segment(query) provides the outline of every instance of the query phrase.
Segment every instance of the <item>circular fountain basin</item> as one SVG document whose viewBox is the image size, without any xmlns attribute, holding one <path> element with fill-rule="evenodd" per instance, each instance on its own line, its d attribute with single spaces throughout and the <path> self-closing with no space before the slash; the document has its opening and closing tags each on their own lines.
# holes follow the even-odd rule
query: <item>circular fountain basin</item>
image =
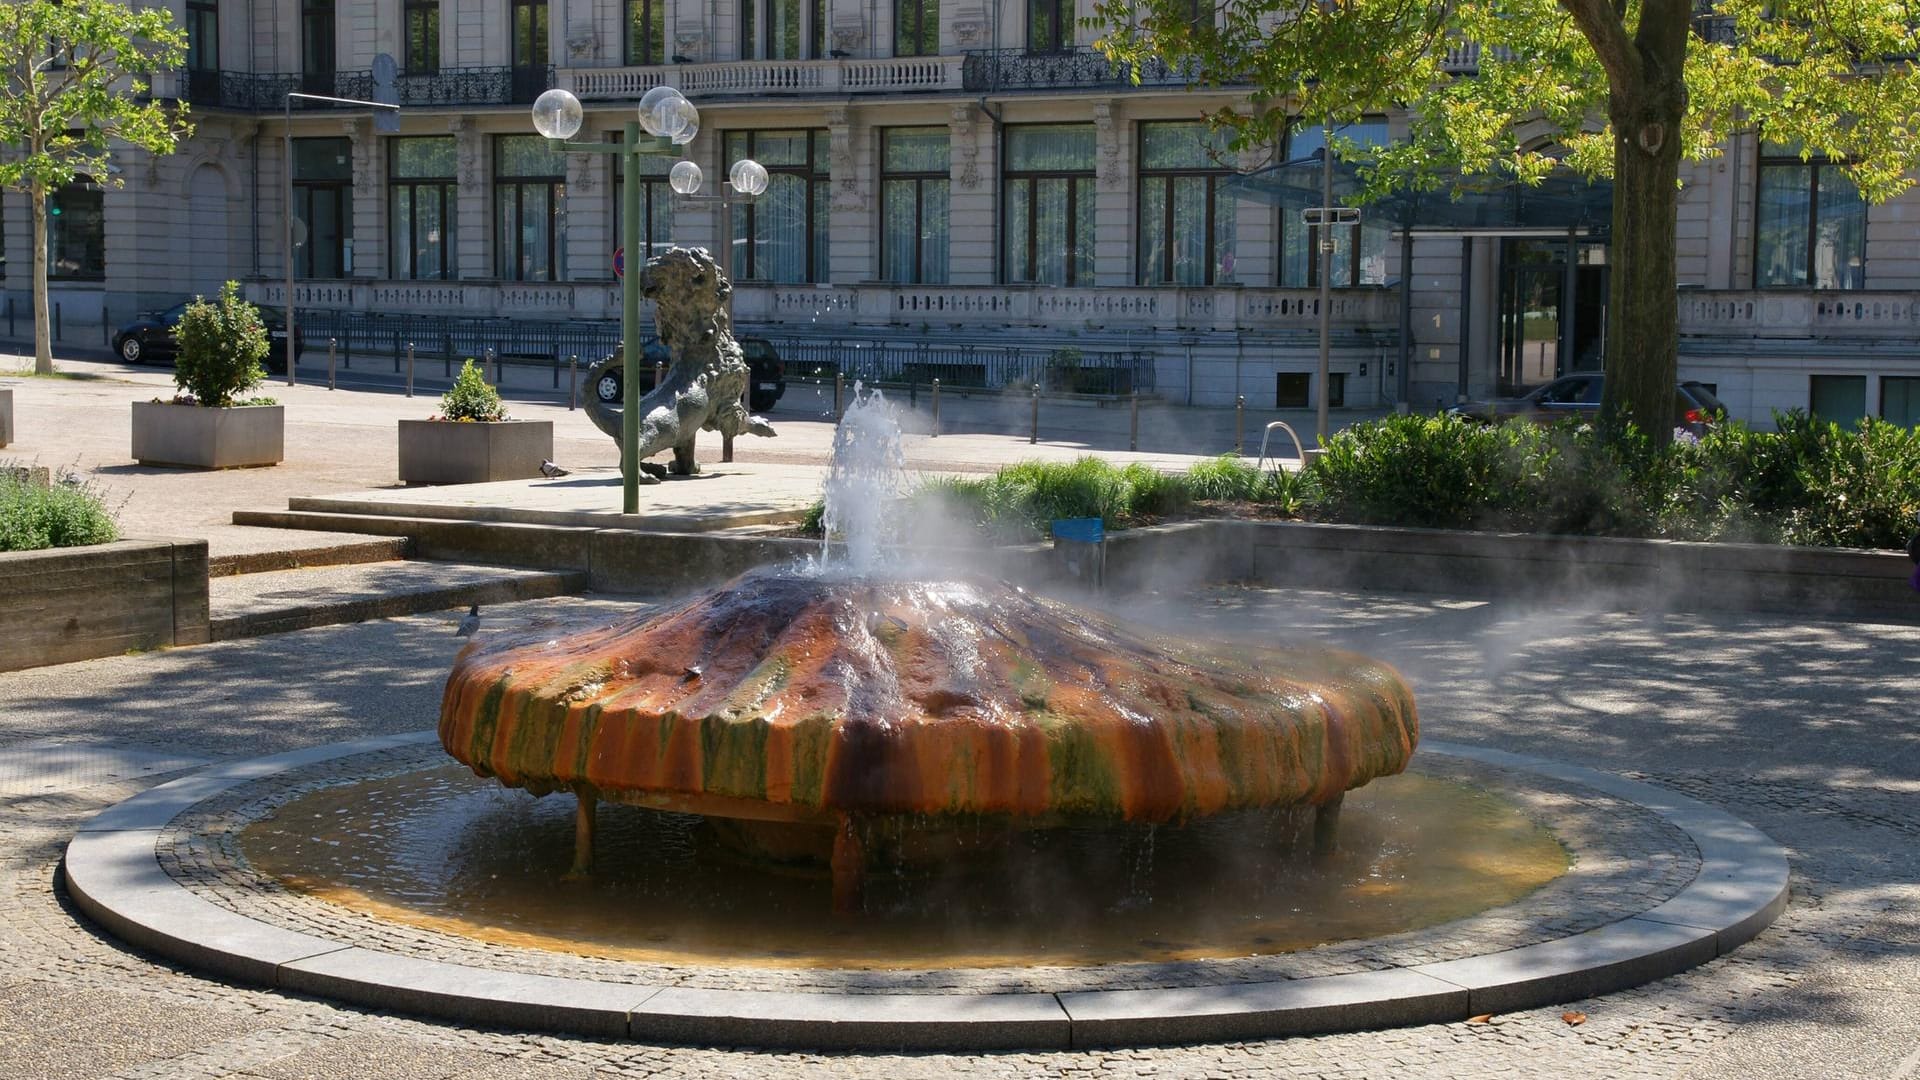
<svg viewBox="0 0 1920 1080">
<path fill-rule="evenodd" d="M 65 881 L 78 907 L 115 935 L 194 968 L 287 990 L 470 1023 L 626 1037 L 780 1047 L 930 1049 L 1062 1048 L 1244 1038 L 1452 1021 L 1602 994 L 1674 973 L 1728 952 L 1767 926 L 1786 902 L 1787 864 L 1780 848 L 1743 821 L 1669 790 L 1582 768 L 1487 749 L 1427 743 L 1421 757 L 1521 804 L 1573 852 L 1570 871 L 1511 904 L 1423 929 L 1268 956 L 1094 965 L 841 971 L 587 957 L 466 939 L 301 895 L 230 856 L 234 832 L 317 791 L 377 775 L 400 776 L 430 768 L 440 751 L 433 733 L 373 739 L 224 764 L 149 790 L 84 824 L 62 861 Z"/>
</svg>

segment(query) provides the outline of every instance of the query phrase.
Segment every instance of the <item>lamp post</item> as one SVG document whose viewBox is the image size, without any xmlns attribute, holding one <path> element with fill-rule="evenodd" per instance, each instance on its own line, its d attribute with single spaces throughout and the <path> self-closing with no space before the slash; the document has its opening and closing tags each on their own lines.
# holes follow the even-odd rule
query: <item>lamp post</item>
<svg viewBox="0 0 1920 1080">
<path fill-rule="evenodd" d="M 295 260 L 293 238 L 293 152 L 291 140 L 291 107 L 294 99 L 399 111 L 399 105 L 298 92 L 288 92 L 285 96 L 285 119 L 283 128 L 284 162 L 283 192 L 284 200 L 283 227 L 283 246 L 285 254 L 285 293 L 287 348 L 286 386 L 297 385 L 297 366 L 298 354 L 295 318 Z"/>
<path fill-rule="evenodd" d="M 663 85 L 649 90 L 639 103 L 637 119 L 625 122 L 622 143 L 568 142 L 583 125 L 584 113 L 577 96 L 564 89 L 551 89 L 538 96 L 532 107 L 532 126 L 564 153 L 613 154 L 623 174 L 621 246 L 624 258 L 633 259 L 639 254 L 641 213 L 639 160 L 644 155 L 667 154 L 692 141 L 699 128 L 699 112 L 678 90 Z M 622 411 L 621 442 L 623 514 L 638 513 L 638 461 L 640 341 L 640 274 L 622 268 Z M 684 159 L 670 168 L 669 185 L 680 196 L 689 197 L 698 191 L 703 179 L 698 164 Z M 735 166 L 750 165 L 760 173 L 760 191 L 765 189 L 765 170 L 749 160 Z M 651 138 L 641 139 L 643 129 Z"/>
</svg>

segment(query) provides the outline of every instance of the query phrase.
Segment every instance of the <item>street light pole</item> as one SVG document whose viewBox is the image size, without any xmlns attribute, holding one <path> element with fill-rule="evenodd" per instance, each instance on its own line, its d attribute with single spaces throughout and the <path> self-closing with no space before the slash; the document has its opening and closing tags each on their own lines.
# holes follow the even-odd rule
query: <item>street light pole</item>
<svg viewBox="0 0 1920 1080">
<path fill-rule="evenodd" d="M 640 394 L 637 375 L 640 369 L 640 273 L 635 270 L 646 265 L 639 252 L 641 200 L 639 161 L 640 123 L 631 120 L 624 123 L 623 142 L 630 150 L 617 159 L 623 174 L 622 207 L 623 288 L 622 301 L 622 330 L 623 352 L 622 377 L 623 406 L 621 444 L 623 513 L 634 514 L 638 509 L 638 443 Z"/>
<path fill-rule="evenodd" d="M 297 386 L 297 365 L 298 355 L 295 316 L 295 263 L 293 239 L 293 150 L 291 142 L 291 106 L 294 99 L 376 108 L 399 110 L 398 104 L 367 101 L 289 91 L 285 97 L 283 132 L 284 159 L 283 164 L 283 248 L 285 259 L 285 292 L 287 355 L 286 386 Z"/>
<path fill-rule="evenodd" d="M 1318 446 L 1324 450 L 1328 437 L 1328 409 L 1330 370 L 1330 292 L 1331 258 L 1334 246 L 1332 236 L 1332 163 L 1331 124 L 1330 119 L 1323 128 L 1322 161 L 1322 221 L 1318 231 L 1319 245 L 1319 337 L 1316 428 Z"/>
</svg>

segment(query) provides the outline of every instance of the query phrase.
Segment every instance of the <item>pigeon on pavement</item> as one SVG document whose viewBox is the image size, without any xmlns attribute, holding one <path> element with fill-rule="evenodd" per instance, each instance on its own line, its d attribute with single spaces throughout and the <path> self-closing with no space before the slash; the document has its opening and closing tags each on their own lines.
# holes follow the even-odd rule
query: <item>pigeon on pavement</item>
<svg viewBox="0 0 1920 1080">
<path fill-rule="evenodd" d="M 543 460 L 540 465 L 540 471 L 543 476 L 549 478 L 556 478 L 569 475 L 569 471 L 559 466 L 550 460 Z"/>
<path fill-rule="evenodd" d="M 477 631 L 480 625 L 480 608 L 478 604 L 473 604 L 468 613 L 460 622 L 456 633 L 456 637 L 470 637 Z"/>
</svg>

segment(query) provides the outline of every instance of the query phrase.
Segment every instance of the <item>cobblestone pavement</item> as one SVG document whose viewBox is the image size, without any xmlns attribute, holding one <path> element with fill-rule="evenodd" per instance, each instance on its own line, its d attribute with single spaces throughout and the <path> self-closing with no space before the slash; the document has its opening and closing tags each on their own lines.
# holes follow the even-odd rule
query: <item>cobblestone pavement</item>
<svg viewBox="0 0 1920 1080">
<path fill-rule="evenodd" d="M 1588 1020 L 1566 1024 L 1558 1007 L 1467 1023 L 1306 1039 L 1138 1050 L 980 1056 L 792 1054 L 620 1043 L 454 1027 L 240 987 L 190 974 L 132 951 L 81 921 L 54 884 L 60 851 L 79 821 L 163 778 L 186 758 L 221 759 L 429 726 L 455 641 L 450 612 L 0 674 L 0 1078 L 289 1078 L 884 1077 L 888 1080 L 970 1077 L 1920 1077 L 1920 627 L 1796 621 L 1777 617 L 1542 609 L 1404 595 L 1220 588 L 1159 610 L 1135 598 L 1128 613 L 1241 640 L 1332 639 L 1396 662 L 1417 687 L 1427 737 L 1545 755 L 1671 785 L 1749 819 L 1790 849 L 1793 901 L 1779 923 L 1730 956 L 1671 979 L 1574 1005 Z M 587 596 L 490 608 L 496 626 L 540 612 L 592 617 L 632 604 Z"/>
</svg>

